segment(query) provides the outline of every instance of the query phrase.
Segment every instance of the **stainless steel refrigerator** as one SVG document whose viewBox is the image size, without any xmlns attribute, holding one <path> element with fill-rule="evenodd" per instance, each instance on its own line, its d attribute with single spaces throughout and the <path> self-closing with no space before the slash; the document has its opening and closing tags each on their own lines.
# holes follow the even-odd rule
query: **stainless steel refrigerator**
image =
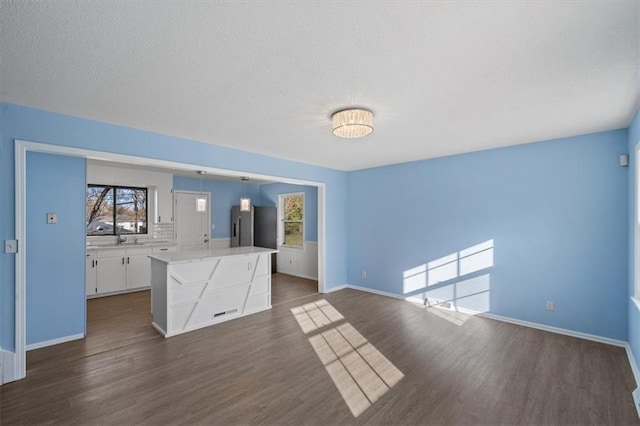
<svg viewBox="0 0 640 426">
<path fill-rule="evenodd" d="M 277 211 L 276 207 L 272 207 L 252 206 L 250 212 L 241 212 L 239 206 L 233 206 L 231 212 L 231 247 L 248 246 L 253 246 L 276 249 L 277 247 Z M 272 256 L 272 273 L 275 273 L 277 269 L 275 252 Z"/>
</svg>

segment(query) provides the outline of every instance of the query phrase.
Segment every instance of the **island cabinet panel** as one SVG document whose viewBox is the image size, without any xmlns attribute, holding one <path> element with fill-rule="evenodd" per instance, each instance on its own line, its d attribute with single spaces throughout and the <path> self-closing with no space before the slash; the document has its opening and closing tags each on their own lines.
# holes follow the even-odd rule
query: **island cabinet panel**
<svg viewBox="0 0 640 426">
<path fill-rule="evenodd" d="M 168 337 L 271 308 L 271 254 L 274 250 L 250 247 L 239 247 L 215 251 L 201 251 L 158 256 L 151 256 L 152 268 L 152 287 L 153 325 L 163 336 Z"/>
</svg>

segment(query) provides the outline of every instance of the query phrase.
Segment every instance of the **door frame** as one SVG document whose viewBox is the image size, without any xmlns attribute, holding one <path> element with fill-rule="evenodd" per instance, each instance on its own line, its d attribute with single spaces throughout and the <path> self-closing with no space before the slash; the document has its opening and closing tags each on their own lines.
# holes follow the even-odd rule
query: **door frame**
<svg viewBox="0 0 640 426">
<path fill-rule="evenodd" d="M 172 168 L 195 172 L 201 170 L 211 174 L 233 177 L 245 176 L 254 179 L 273 180 L 278 182 L 318 187 L 318 291 L 326 294 L 326 263 L 325 226 L 326 228 L 325 184 L 321 182 L 304 180 L 272 175 L 261 174 L 238 170 L 224 169 L 189 163 L 184 163 L 109 152 L 15 139 L 14 161 L 15 167 L 15 237 L 19 243 L 18 251 L 15 255 L 15 322 L 14 327 L 15 349 L 13 353 L 5 353 L 3 365 L 4 373 L 2 380 L 6 383 L 26 377 L 26 233 L 27 226 L 26 215 L 26 162 L 27 152 L 37 152 L 124 163 L 134 165 Z"/>
<path fill-rule="evenodd" d="M 207 249 L 211 246 L 212 217 L 212 192 L 202 191 L 178 190 L 172 190 L 173 195 L 172 206 L 174 229 L 174 238 L 177 244 L 177 211 L 176 207 L 177 203 L 176 195 L 180 193 L 185 194 L 204 195 L 208 195 L 208 204 L 207 209 L 209 213 L 208 216 L 208 227 L 207 236 L 208 234 Z"/>
</svg>

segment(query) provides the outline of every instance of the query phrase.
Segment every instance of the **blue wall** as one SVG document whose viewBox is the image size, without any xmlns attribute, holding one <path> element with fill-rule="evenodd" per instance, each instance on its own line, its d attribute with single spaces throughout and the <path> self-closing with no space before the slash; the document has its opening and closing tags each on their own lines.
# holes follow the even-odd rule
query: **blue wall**
<svg viewBox="0 0 640 426">
<path fill-rule="evenodd" d="M 211 221 L 215 228 L 212 233 L 212 238 L 230 238 L 230 233 L 231 207 L 239 204 L 240 197 L 244 195 L 244 186 L 242 183 L 208 180 L 202 180 L 202 190 L 205 192 L 210 192 L 212 200 Z M 200 191 L 201 187 L 200 179 L 174 176 L 173 183 L 174 190 Z M 259 185 L 253 184 L 247 184 L 246 189 L 246 193 L 251 199 L 252 205 L 260 205 L 261 201 L 259 189 Z"/>
<path fill-rule="evenodd" d="M 317 187 L 277 183 L 272 184 L 266 184 L 260 185 L 260 189 L 262 205 L 276 207 L 278 206 L 278 194 L 298 192 L 304 192 L 304 237 L 305 241 L 317 241 L 317 220 L 318 216 L 317 191 Z"/>
<path fill-rule="evenodd" d="M 403 272 L 486 241 L 493 241 L 493 266 L 468 275 L 487 286 L 491 313 L 623 340 L 627 339 L 627 320 L 630 325 L 632 346 L 638 355 L 638 314 L 627 304 L 632 285 L 628 269 L 629 190 L 627 169 L 618 167 L 617 160 L 640 135 L 638 117 L 629 132 L 622 130 L 347 173 L 193 141 L 0 102 L 0 239 L 14 239 L 14 139 L 18 139 L 162 159 L 225 169 L 322 182 L 326 184 L 326 242 L 327 288 L 349 283 L 400 294 L 404 294 Z M 0 345 L 7 350 L 14 349 L 14 254 L 0 254 Z M 75 258 L 77 251 L 84 250 L 84 241 L 65 244 L 59 254 Z M 544 310 L 545 300 L 555 301 L 555 312 Z M 367 279 L 361 278 L 361 270 L 367 270 Z M 53 245 L 53 236 L 42 244 Z M 36 223 L 28 220 L 27 230 Z M 84 257 L 75 267 L 84 266 Z M 215 226 L 221 233 L 227 227 Z M 37 172 L 29 179 L 40 179 Z M 27 275 L 34 274 L 30 265 Z"/>
<path fill-rule="evenodd" d="M 636 151 L 640 138 L 640 108 L 636 113 L 635 117 L 630 126 L 628 132 L 628 149 L 630 157 L 628 186 L 629 190 L 628 218 L 629 234 L 628 258 L 629 272 L 628 289 L 626 301 L 628 308 L 628 340 L 635 359 L 636 363 L 640 362 L 640 311 L 629 297 L 634 296 L 635 274 L 635 206 L 638 201 L 636 197 L 635 178 L 637 171 L 637 164 Z M 635 366 L 640 368 L 640 364 Z"/>
<path fill-rule="evenodd" d="M 326 289 L 344 284 L 346 280 L 346 270 L 347 248 L 344 236 L 347 232 L 346 217 L 346 172 L 319 167 L 194 141 L 105 123 L 6 103 L 0 103 L 0 213 L 0 240 L 15 239 L 14 194 L 14 139 L 24 140 L 174 161 L 197 165 L 326 183 Z M 14 351 L 14 315 L 15 255 L 2 253 L 0 257 L 0 297 L 2 305 L 0 321 L 0 345 L 4 350 Z M 76 248 L 64 247 L 60 250 L 74 252 Z"/>
<path fill-rule="evenodd" d="M 31 344 L 82 333 L 85 333 L 86 304 L 85 293 L 85 243 L 86 163 L 84 159 L 30 152 L 27 156 L 27 273 L 26 343 Z M 46 213 L 57 213 L 57 224 L 46 224 Z"/>
<path fill-rule="evenodd" d="M 487 290 L 488 311 L 495 314 L 621 340 L 627 340 L 627 226 L 628 171 L 618 165 L 618 155 L 628 152 L 627 131 L 621 130 L 358 171 L 348 175 L 348 283 L 398 294 L 405 294 L 403 273 L 481 243 L 493 240 L 493 265 L 469 275 L 470 281 L 464 291 Z M 555 301 L 555 312 L 545 311 L 546 300 Z M 449 277 L 448 285 L 467 279 Z M 413 284 L 409 295 L 420 293 Z M 363 270 L 368 271 L 366 280 L 360 275 Z"/>
</svg>

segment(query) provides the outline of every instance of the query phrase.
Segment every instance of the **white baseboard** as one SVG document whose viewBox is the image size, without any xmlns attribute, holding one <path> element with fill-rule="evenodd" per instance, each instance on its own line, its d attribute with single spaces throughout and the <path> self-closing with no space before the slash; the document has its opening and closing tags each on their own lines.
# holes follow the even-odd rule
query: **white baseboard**
<svg viewBox="0 0 640 426">
<path fill-rule="evenodd" d="M 466 309 L 458 308 L 460 312 L 472 315 L 475 315 L 494 320 L 505 322 L 569 336 L 611 345 L 628 348 L 628 343 L 624 341 L 575 331 L 516 319 L 484 312 L 478 312 Z M 421 299 L 396 294 L 354 285 L 346 284 L 345 285 L 330 289 L 329 292 L 340 290 L 346 288 L 367 292 L 379 295 L 407 301 L 414 303 L 422 304 Z M 632 369 L 635 369 L 635 361 L 631 362 Z M 637 381 L 640 376 L 636 376 L 636 371 L 634 370 L 634 375 Z M 630 349 L 628 349 L 627 354 L 632 356 Z"/>
<path fill-rule="evenodd" d="M 15 376 L 15 353 L 7 351 L 0 349 L 0 385 L 11 382 L 17 380 Z"/>
<path fill-rule="evenodd" d="M 605 337 L 581 332 L 535 323 L 488 313 L 478 313 L 477 315 L 486 318 L 528 327 L 555 333 L 597 342 L 625 348 L 627 342 L 620 340 Z"/>
<path fill-rule="evenodd" d="M 625 348 L 628 359 L 635 379 L 636 385 L 638 387 L 640 387 L 640 372 L 638 369 L 637 364 L 630 346 L 629 344 L 625 342 L 624 348 Z"/>
<path fill-rule="evenodd" d="M 286 275 L 291 275 L 297 277 L 312 280 L 316 281 L 319 279 L 316 277 L 309 276 L 302 274 L 292 274 L 290 273 Z"/>
<path fill-rule="evenodd" d="M 72 335 L 40 342 L 32 344 L 26 345 L 26 351 L 32 350 L 64 343 L 75 340 L 82 339 L 86 336 L 83 332 L 78 334 Z"/>
<path fill-rule="evenodd" d="M 323 294 L 326 294 L 341 290 L 348 288 L 350 287 L 346 284 L 338 286 L 329 288 L 324 290 Z"/>
</svg>

